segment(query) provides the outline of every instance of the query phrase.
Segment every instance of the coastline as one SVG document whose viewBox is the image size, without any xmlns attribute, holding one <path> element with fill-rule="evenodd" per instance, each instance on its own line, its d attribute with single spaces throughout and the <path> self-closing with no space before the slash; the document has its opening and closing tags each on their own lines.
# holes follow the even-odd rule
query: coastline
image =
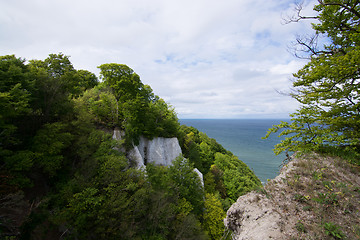
<svg viewBox="0 0 360 240">
<path fill-rule="evenodd" d="M 188 126 L 192 126 L 208 135 L 211 138 L 213 138 L 225 148 L 230 151 L 253 170 L 254 172 L 263 183 L 266 183 L 268 179 L 274 179 L 279 173 L 280 167 L 286 157 L 285 154 L 276 156 L 273 151 L 274 146 L 282 140 L 275 135 L 269 137 L 271 138 L 265 140 L 260 138 L 265 136 L 267 131 L 271 126 L 287 119 L 180 119 L 180 123 Z"/>
</svg>

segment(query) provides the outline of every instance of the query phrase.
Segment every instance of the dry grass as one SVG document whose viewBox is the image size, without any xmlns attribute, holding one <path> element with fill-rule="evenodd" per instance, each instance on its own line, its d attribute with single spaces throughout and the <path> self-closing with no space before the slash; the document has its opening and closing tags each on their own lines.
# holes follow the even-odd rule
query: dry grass
<svg viewBox="0 0 360 240">
<path fill-rule="evenodd" d="M 285 167 L 279 177 L 271 181 L 265 186 L 264 191 L 274 203 L 283 213 L 288 221 L 289 226 L 284 233 L 290 239 L 360 239 L 360 176 L 358 166 L 353 166 L 339 158 L 322 156 L 313 154 L 309 155 L 299 156 Z"/>
</svg>

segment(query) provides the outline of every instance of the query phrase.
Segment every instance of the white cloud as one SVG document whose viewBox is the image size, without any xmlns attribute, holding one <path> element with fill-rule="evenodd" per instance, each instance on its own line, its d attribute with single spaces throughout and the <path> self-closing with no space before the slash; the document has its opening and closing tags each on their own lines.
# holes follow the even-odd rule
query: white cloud
<svg viewBox="0 0 360 240">
<path fill-rule="evenodd" d="M 0 53 L 11 54 L 28 59 L 45 59 L 49 53 L 61 52 L 71 56 L 71 60 L 75 67 L 92 71 L 98 73 L 97 66 L 110 62 L 124 63 L 132 68 L 140 75 L 143 82 L 150 85 L 156 94 L 163 98 L 175 107 L 180 117 L 211 118 L 271 117 L 283 117 L 295 110 L 297 104 L 289 98 L 278 94 L 277 91 L 286 91 L 290 86 L 291 74 L 301 67 L 305 62 L 293 57 L 286 49 L 296 33 L 301 33 L 310 29 L 309 23 L 281 24 L 281 17 L 293 9 L 293 0 L 226 0 L 222 1 L 208 0 L 86 0 L 13 0 L 0 2 L 0 7 L 3 13 L 0 17 Z M 306 10 L 311 15 L 311 2 Z"/>
</svg>

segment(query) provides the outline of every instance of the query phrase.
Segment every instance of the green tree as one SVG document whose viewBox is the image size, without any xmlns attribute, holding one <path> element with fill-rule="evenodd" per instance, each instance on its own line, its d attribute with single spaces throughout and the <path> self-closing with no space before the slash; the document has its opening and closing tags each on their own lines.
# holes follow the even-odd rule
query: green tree
<svg viewBox="0 0 360 240">
<path fill-rule="evenodd" d="M 129 100 L 132 100 L 136 98 L 140 95 L 144 88 L 144 86 L 141 81 L 139 76 L 129 67 L 123 64 L 109 63 L 111 64 L 103 64 L 99 66 L 101 78 L 103 79 L 105 83 L 109 85 L 114 91 L 114 93 L 119 102 L 125 102 Z M 146 92 L 148 91 L 143 91 Z"/>
<path fill-rule="evenodd" d="M 200 178 L 194 171 L 192 164 L 185 158 L 180 156 L 173 161 L 173 165 L 169 167 L 169 177 L 173 184 L 173 190 L 179 193 L 180 198 L 185 198 L 189 202 L 190 202 L 194 209 L 194 213 L 198 215 L 202 214 L 203 204 L 204 190 L 201 184 Z"/>
<path fill-rule="evenodd" d="M 272 133 L 282 130 L 280 134 L 288 137 L 275 147 L 276 154 L 285 151 L 309 151 L 318 150 L 328 146 L 335 146 L 351 148 L 358 148 L 360 136 L 360 104 L 359 83 L 360 73 L 359 69 L 360 57 L 360 4 L 355 0 L 326 0 L 318 2 L 314 9 L 318 14 L 313 18 L 318 21 L 312 25 L 315 32 L 314 38 L 297 38 L 299 51 L 308 55 L 310 61 L 294 75 L 293 86 L 294 90 L 290 95 L 302 105 L 296 112 L 291 114 L 291 122 L 284 122 L 269 129 L 267 136 Z M 289 20 L 296 21 L 307 18 L 298 13 L 299 18 Z M 315 41 L 323 36 L 324 41 Z M 322 46 L 315 45 L 318 42 L 323 42 Z"/>
<path fill-rule="evenodd" d="M 225 199 L 227 196 L 226 188 L 224 184 L 224 175 L 223 171 L 218 168 L 214 163 L 210 168 L 209 175 L 204 175 L 207 176 L 214 179 L 213 180 L 215 184 L 215 188 L 223 199 Z"/>
<path fill-rule="evenodd" d="M 172 137 L 176 136 L 180 125 L 176 114 L 174 108 L 169 105 L 162 99 L 156 96 L 149 104 L 148 114 L 144 120 L 145 122 L 145 132 L 144 134 L 150 137 L 155 136 Z"/>
<path fill-rule="evenodd" d="M 241 161 L 235 156 L 231 155 L 227 155 L 220 153 L 215 153 L 215 166 L 217 167 L 212 167 L 212 172 L 216 178 L 215 183 L 216 181 L 219 187 L 222 179 L 226 189 L 226 194 L 232 202 L 236 201 L 238 197 L 254 189 L 261 184 L 260 180 L 256 177 L 254 173 L 248 168 L 248 166 Z"/>
<path fill-rule="evenodd" d="M 0 156 L 5 149 L 9 150 L 22 142 L 20 138 L 16 136 L 17 128 L 21 128 L 22 118 L 31 112 L 31 108 L 30 104 L 31 100 L 31 93 L 33 90 L 33 83 L 30 79 L 29 72 L 24 60 L 20 58 L 16 58 L 14 55 L 0 56 L 0 143 L 1 141 L 0 150 Z"/>
<path fill-rule="evenodd" d="M 0 56 L 0 176 L 1 188 L 5 189 L 9 186 L 29 186 L 30 182 L 25 173 L 30 170 L 33 165 L 33 156 L 32 152 L 23 148 L 29 138 L 28 134 L 31 124 L 29 124 L 28 117 L 32 112 L 31 104 L 32 100 L 32 94 L 34 90 L 34 84 L 29 74 L 29 70 L 24 59 L 14 57 L 14 55 Z"/>
<path fill-rule="evenodd" d="M 68 114 L 72 112 L 72 107 L 70 98 L 78 93 L 76 87 L 78 83 L 77 79 L 75 78 L 76 72 L 71 63 L 68 56 L 61 54 L 51 54 L 44 61 L 40 60 L 30 60 L 28 65 L 32 76 L 35 80 L 35 89 L 33 107 L 40 123 L 44 123 L 57 121 L 64 117 Z"/>
<path fill-rule="evenodd" d="M 205 230 L 208 231 L 208 232 L 212 239 L 216 240 L 221 238 L 223 236 L 224 230 L 224 225 L 223 221 L 226 216 L 226 214 L 222 207 L 221 201 L 220 200 L 216 195 L 207 193 L 205 196 L 205 205 L 204 222 Z"/>
<path fill-rule="evenodd" d="M 203 173 L 205 173 L 200 157 L 200 148 L 196 140 L 197 140 L 197 136 L 194 131 L 198 131 L 195 128 L 182 125 L 180 131 L 181 135 L 180 140 L 179 140 L 182 147 L 182 152 L 186 158 L 187 158 L 193 163 L 195 167 L 201 171 Z"/>
<path fill-rule="evenodd" d="M 78 98 L 74 100 L 78 111 L 82 110 L 83 114 L 87 113 L 91 114 L 93 121 L 99 124 L 105 125 L 111 127 L 115 127 L 113 126 L 119 125 L 119 109 L 118 102 L 115 97 L 110 88 L 103 84 L 99 84 L 99 85 L 95 87 L 84 92 L 83 96 Z"/>
<path fill-rule="evenodd" d="M 205 142 L 201 142 L 199 146 L 200 148 L 200 157 L 202 164 L 202 169 L 199 170 L 205 172 L 210 168 L 210 167 L 214 160 L 214 152 L 212 152 L 211 146 Z"/>
<path fill-rule="evenodd" d="M 91 89 L 99 84 L 98 80 L 95 74 L 90 72 L 86 70 L 77 70 L 76 74 L 75 76 L 77 80 L 77 84 L 75 86 L 76 90 L 75 91 L 75 96 L 81 95 L 85 90 Z"/>
<path fill-rule="evenodd" d="M 106 85 L 109 86 L 117 101 L 118 107 L 118 111 L 119 125 L 125 130 L 125 141 L 126 147 L 130 148 L 134 143 L 136 146 L 139 142 L 139 136 L 142 135 L 150 139 L 157 136 L 170 137 L 176 136 L 179 126 L 178 119 L 173 108 L 168 105 L 164 100 L 153 94 L 152 90 L 149 86 L 142 83 L 139 76 L 132 69 L 125 65 L 121 64 L 112 63 L 99 65 L 101 77 Z"/>
<path fill-rule="evenodd" d="M 154 239 L 206 239 L 199 220 L 204 209 L 203 201 L 204 197 L 198 177 L 191 166 L 186 159 L 177 158 L 173 167 L 156 166 L 151 164 L 147 165 L 147 175 L 152 187 L 150 212 L 147 214 L 148 218 L 146 225 Z"/>
<path fill-rule="evenodd" d="M 148 105 L 151 96 L 148 88 L 145 88 L 138 75 L 129 67 L 123 64 L 110 63 L 112 64 L 103 64 L 99 66 L 101 78 L 103 79 L 105 84 L 109 86 L 112 90 L 118 103 L 119 113 L 119 122 L 121 122 L 121 126 L 125 131 L 125 143 L 127 148 L 131 148 L 133 144 L 137 145 L 139 142 L 139 138 L 145 129 L 144 119 L 146 119 L 146 113 L 148 109 Z"/>
<path fill-rule="evenodd" d="M 64 156 L 62 151 L 70 145 L 72 139 L 72 135 L 66 131 L 66 127 L 63 123 L 55 122 L 57 123 L 47 124 L 41 129 L 37 133 L 33 140 L 34 141 L 32 149 L 33 149 L 35 156 L 34 160 L 37 164 L 37 166 L 41 168 L 43 172 L 50 176 L 54 176 L 56 173 L 56 171 L 62 167 L 64 160 Z"/>
</svg>

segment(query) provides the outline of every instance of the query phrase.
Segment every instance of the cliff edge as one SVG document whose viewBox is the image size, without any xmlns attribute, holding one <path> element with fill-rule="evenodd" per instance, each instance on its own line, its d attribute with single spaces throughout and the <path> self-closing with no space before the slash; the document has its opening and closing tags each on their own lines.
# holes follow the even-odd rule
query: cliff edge
<svg viewBox="0 0 360 240">
<path fill-rule="evenodd" d="M 234 240 L 295 239 L 360 239 L 360 180 L 359 167 L 351 165 L 342 159 L 311 154 L 313 155 L 305 155 L 295 158 L 281 169 L 280 173 L 275 179 L 268 181 L 265 187 L 242 196 L 227 210 L 227 216 L 224 222 L 226 227 L 232 231 L 232 236 Z"/>
<path fill-rule="evenodd" d="M 156 165 L 170 166 L 174 160 L 182 154 L 181 148 L 178 140 L 176 137 L 170 138 L 157 137 L 150 140 L 142 136 L 141 136 L 139 140 L 139 144 L 129 151 L 126 154 L 130 162 L 135 168 L 140 169 L 148 163 L 152 163 Z M 115 128 L 113 132 L 113 139 L 120 140 L 124 137 L 124 133 L 119 130 L 120 129 Z M 125 151 L 125 149 L 121 149 L 121 151 Z"/>
</svg>

